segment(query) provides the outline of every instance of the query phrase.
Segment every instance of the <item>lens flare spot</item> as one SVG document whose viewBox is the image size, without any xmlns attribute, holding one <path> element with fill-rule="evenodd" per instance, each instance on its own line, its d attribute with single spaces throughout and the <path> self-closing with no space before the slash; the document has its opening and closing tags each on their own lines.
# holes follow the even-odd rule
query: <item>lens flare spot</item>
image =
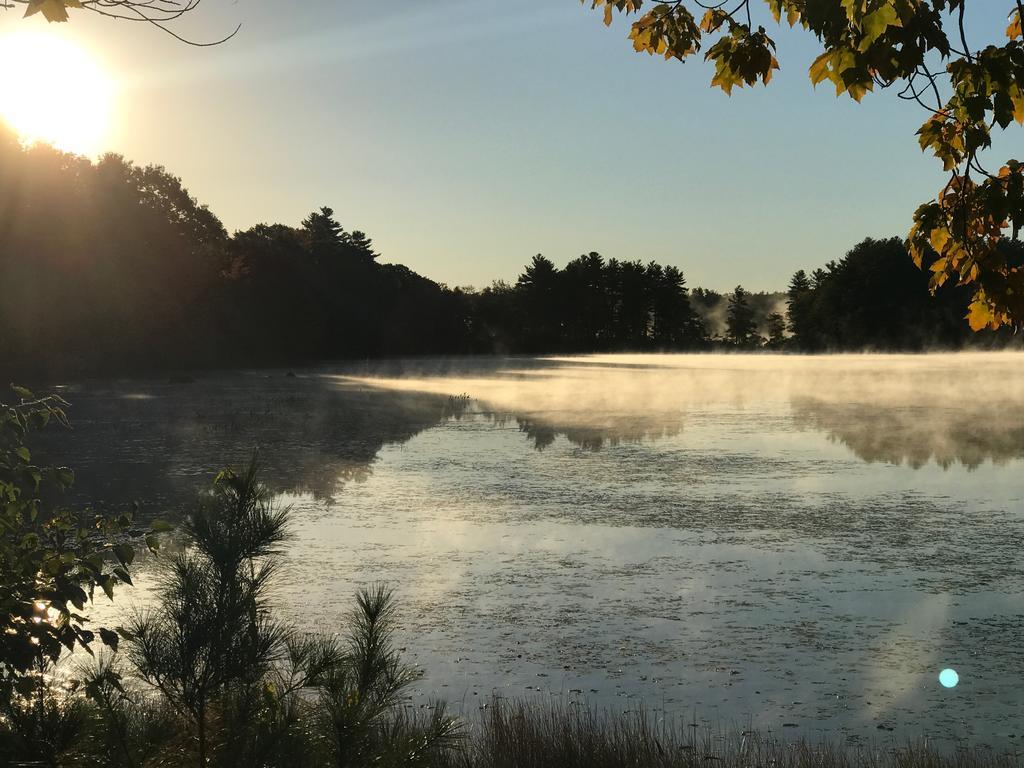
<svg viewBox="0 0 1024 768">
<path fill-rule="evenodd" d="M 955 688 L 959 682 L 959 675 L 954 669 L 946 668 L 941 671 L 939 675 L 939 682 L 946 688 Z"/>
</svg>

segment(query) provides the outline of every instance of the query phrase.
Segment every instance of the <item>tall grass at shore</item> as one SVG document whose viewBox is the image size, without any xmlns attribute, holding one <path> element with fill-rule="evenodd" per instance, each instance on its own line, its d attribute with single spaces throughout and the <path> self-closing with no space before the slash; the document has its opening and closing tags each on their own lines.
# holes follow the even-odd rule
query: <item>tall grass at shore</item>
<svg viewBox="0 0 1024 768">
<path fill-rule="evenodd" d="M 619 716 L 584 707 L 494 698 L 477 718 L 458 721 L 449 717 L 441 704 L 424 714 L 397 705 L 373 722 L 341 714 L 340 709 L 359 705 L 352 695 L 326 703 L 315 695 L 296 698 L 281 706 L 270 706 L 267 699 L 244 702 L 225 700 L 211 714 L 207 766 L 225 768 L 687 768 L 1024 768 L 1022 754 L 970 747 L 937 749 L 922 742 L 901 746 L 849 746 L 827 741 L 788 740 L 765 732 L 694 727 L 684 722 L 670 723 L 641 711 Z M 143 768 L 197 766 L 196 738 L 191 726 L 157 697 L 120 698 L 110 703 L 67 697 L 47 703 L 44 723 L 53 749 L 16 754 L 0 749 L 0 764 L 7 766 Z M 0 727 L 0 745 L 11 745 L 11 724 Z"/>
<path fill-rule="evenodd" d="M 1024 765 L 1024 755 L 977 748 L 937 749 L 921 741 L 898 748 L 875 746 L 853 747 L 827 741 L 788 740 L 768 733 L 745 730 L 722 730 L 654 717 L 643 710 L 618 716 L 579 706 L 497 699 L 491 702 L 477 721 L 467 726 L 449 765 L 465 768 L 1018 768 Z"/>
</svg>

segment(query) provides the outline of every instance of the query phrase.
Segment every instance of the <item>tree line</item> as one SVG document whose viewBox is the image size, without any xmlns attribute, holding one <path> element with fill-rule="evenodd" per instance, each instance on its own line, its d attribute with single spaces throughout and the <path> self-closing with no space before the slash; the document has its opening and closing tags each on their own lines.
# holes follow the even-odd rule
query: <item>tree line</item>
<svg viewBox="0 0 1024 768">
<path fill-rule="evenodd" d="M 927 272 L 910 264 L 902 240 L 866 240 L 839 261 L 794 277 L 786 297 L 750 293 L 739 286 L 729 294 L 688 289 L 681 269 L 651 261 L 606 259 L 596 252 L 579 256 L 560 268 L 540 254 L 527 264 L 514 284 L 498 281 L 485 289 L 449 288 L 398 264 L 384 263 L 367 234 L 343 227 L 329 207 L 314 211 L 297 226 L 264 223 L 230 235 L 215 214 L 192 197 L 179 179 L 159 166 L 139 167 L 114 154 L 94 162 L 44 146 L 22 147 L 11 135 L 0 135 L 0 300 L 0 372 L 10 380 L 80 375 L 107 375 L 205 367 L 292 365 L 318 360 L 414 355 L 690 351 L 720 348 L 818 350 L 958 348 L 969 344 L 1002 345 L 1009 337 L 992 331 L 974 335 L 963 320 L 969 298 L 965 289 L 947 286 L 930 295 Z M 1003 245 L 1007 258 L 1024 262 L 1018 242 Z"/>
<path fill-rule="evenodd" d="M 0 299 L 0 369 L 7 369 L 9 378 L 128 373 L 194 367 L 283 364 L 331 358 L 467 352 L 464 302 L 460 295 L 400 265 L 380 263 L 370 238 L 357 231 L 345 231 L 327 208 L 315 212 L 299 225 L 261 224 L 230 235 L 216 215 L 192 197 L 178 178 L 157 166 L 139 167 L 112 153 L 95 162 L 43 146 L 23 147 L 9 134 L 0 134 Z"/>
<path fill-rule="evenodd" d="M 788 338 L 784 345 L 797 351 L 814 352 L 857 350 L 898 351 L 955 350 L 965 348 L 994 348 L 1020 344 L 1009 328 L 973 332 L 964 318 L 973 291 L 967 286 L 948 283 L 933 293 L 928 289 L 936 254 L 927 258 L 920 269 L 906 258 L 906 246 L 902 239 L 894 237 L 887 239 L 864 239 L 843 257 L 809 273 L 801 269 L 792 276 L 786 296 Z M 1011 264 L 1024 265 L 1024 244 L 1017 240 L 1003 240 L 999 247 L 1000 257 Z"/>
</svg>

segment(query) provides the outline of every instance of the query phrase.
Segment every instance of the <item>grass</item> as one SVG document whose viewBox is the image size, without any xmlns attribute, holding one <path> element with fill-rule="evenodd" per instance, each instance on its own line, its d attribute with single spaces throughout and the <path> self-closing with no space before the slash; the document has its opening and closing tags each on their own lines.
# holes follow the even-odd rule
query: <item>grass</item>
<svg viewBox="0 0 1024 768">
<path fill-rule="evenodd" d="M 618 717 L 585 708 L 559 705 L 533 705 L 520 701 L 494 700 L 469 729 L 452 758 L 452 765 L 462 768 L 928 768 L 1014 768 L 1024 765 L 1021 755 L 977 749 L 960 749 L 943 753 L 924 744 L 913 744 L 900 749 L 863 747 L 854 749 L 831 743 L 781 739 L 771 735 L 748 731 L 719 731 L 653 718 L 643 710 Z"/>
<path fill-rule="evenodd" d="M 424 717 L 394 709 L 367 732 L 359 718 L 337 718 L 337 713 L 308 699 L 279 710 L 245 706 L 245 723 L 238 720 L 237 701 L 215 715 L 214 748 L 207 765 L 222 768 L 358 768 L 406 766 L 410 768 L 1022 768 L 1022 755 L 966 748 L 941 751 L 920 743 L 898 748 L 874 746 L 846 747 L 834 743 L 784 739 L 752 731 L 723 731 L 655 718 L 643 711 L 617 716 L 585 708 L 495 698 L 474 721 L 451 721 L 440 704 Z M 140 768 L 196 765 L 194 740 L 175 713 L 157 699 L 135 700 L 131 707 L 118 709 L 122 719 L 112 728 L 109 712 L 78 698 L 68 710 L 50 712 L 46 725 L 67 739 L 65 750 L 16 758 L 2 765 L 21 766 Z M 350 747 L 339 751 L 336 728 L 344 722 Z"/>
</svg>

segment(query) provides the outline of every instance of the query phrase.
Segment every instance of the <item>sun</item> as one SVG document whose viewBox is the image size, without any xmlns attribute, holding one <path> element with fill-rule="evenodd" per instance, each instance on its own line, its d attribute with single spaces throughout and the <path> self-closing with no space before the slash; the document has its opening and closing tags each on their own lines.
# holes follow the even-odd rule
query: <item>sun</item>
<svg viewBox="0 0 1024 768">
<path fill-rule="evenodd" d="M 107 132 L 114 93 L 113 80 L 89 53 L 61 34 L 48 31 L 20 29 L 0 37 L 0 67 L 4 73 L 0 94 L 0 119 L 9 124 L 25 143 L 45 142 L 65 151 L 88 155 L 98 153 Z"/>
</svg>

